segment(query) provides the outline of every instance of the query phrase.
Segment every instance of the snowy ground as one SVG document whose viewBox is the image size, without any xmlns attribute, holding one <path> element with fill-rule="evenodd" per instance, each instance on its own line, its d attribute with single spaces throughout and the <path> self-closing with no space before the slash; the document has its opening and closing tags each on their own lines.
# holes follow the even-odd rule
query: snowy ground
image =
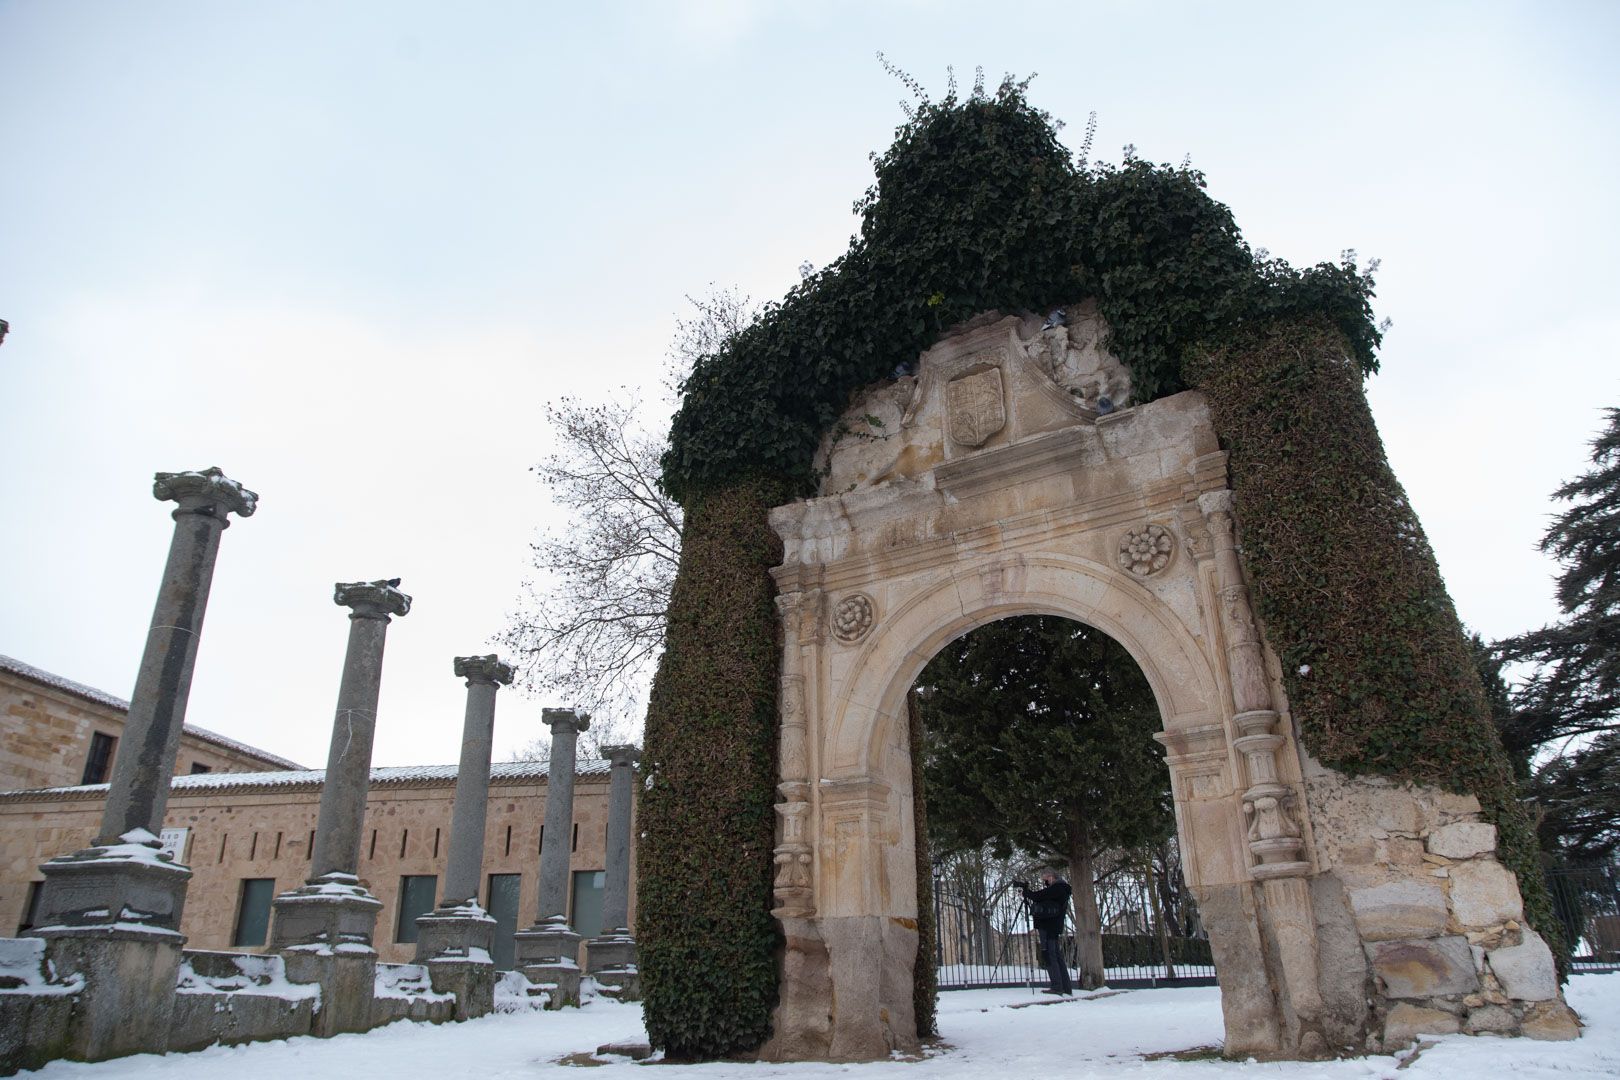
<svg viewBox="0 0 1620 1080">
<path fill-rule="evenodd" d="M 1581 1041 L 1561 1044 L 1446 1036 L 1397 1073 L 1400 1059 L 1387 1056 L 1321 1063 L 1244 1064 L 1165 1054 L 1218 1047 L 1222 1030 L 1215 988 L 1145 990 L 1037 1006 L 1027 990 L 956 991 L 941 995 L 941 1023 L 946 1043 L 921 1060 L 858 1065 L 736 1063 L 660 1067 L 651 1080 L 788 1077 L 794 1080 L 1028 1076 L 1171 1078 L 1254 1077 L 1405 1080 L 1511 1075 L 1517 1078 L 1620 1077 L 1620 974 L 1577 976 L 1568 988 L 1568 1000 L 1590 1025 Z M 28 1076 L 48 1080 L 142 1080 L 159 1077 L 169 1080 L 334 1080 L 361 1077 L 438 1080 L 470 1076 L 493 1080 L 567 1074 L 560 1060 L 610 1042 L 644 1039 L 638 1007 L 596 999 L 577 1011 L 496 1015 L 457 1025 L 396 1024 L 370 1033 L 323 1040 L 305 1038 L 166 1056 L 146 1055 L 92 1065 L 59 1062 Z M 641 1065 L 619 1058 L 588 1074 L 594 1080 L 640 1073 Z"/>
</svg>

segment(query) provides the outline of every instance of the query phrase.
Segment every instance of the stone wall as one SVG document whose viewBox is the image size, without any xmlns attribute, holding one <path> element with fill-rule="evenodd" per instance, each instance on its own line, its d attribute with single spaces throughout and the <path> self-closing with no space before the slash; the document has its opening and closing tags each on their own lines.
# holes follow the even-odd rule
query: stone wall
<svg viewBox="0 0 1620 1080">
<path fill-rule="evenodd" d="M 1313 881 L 1324 996 L 1350 1010 L 1357 1002 L 1370 1003 L 1368 1049 L 1393 1050 L 1409 1044 L 1419 1033 L 1522 1034 L 1545 1039 L 1575 1038 L 1580 1027 L 1561 998 L 1553 956 L 1540 936 L 1526 926 L 1516 877 L 1496 859 L 1496 827 L 1481 820 L 1476 798 L 1378 778 L 1350 778 L 1305 757 L 1305 787 L 1320 874 Z"/>
<path fill-rule="evenodd" d="M 64 679 L 0 655 L 0 792 L 76 785 L 82 780 L 93 734 L 99 732 L 121 739 L 129 702 L 107 693 Z M 198 765 L 210 772 L 249 772 L 302 768 L 297 763 L 186 724 L 175 766 L 176 775 L 191 774 Z"/>
<path fill-rule="evenodd" d="M 166 827 L 190 829 L 182 859 L 193 870 L 181 928 L 191 949 L 230 950 L 243 879 L 274 878 L 276 894 L 304 883 L 321 788 L 303 772 L 279 783 L 269 774 L 249 778 L 177 777 L 165 817 Z M 454 768 L 425 769 L 377 769 L 368 801 L 359 872 L 365 885 L 384 905 L 377 922 L 377 949 L 383 962 L 408 962 L 414 957 L 414 945 L 395 942 L 401 877 L 435 873 L 442 883 L 447 860 Z M 41 880 L 38 865 L 53 856 L 87 846 L 100 822 L 104 797 L 101 789 L 0 793 L 0 933 L 16 934 L 23 916 L 30 882 Z M 517 766 L 497 765 L 489 796 L 483 874 L 521 874 L 520 928 L 533 922 L 538 903 L 538 852 L 544 813 L 545 778 L 538 766 L 524 766 L 532 774 L 519 779 L 502 779 Z M 571 871 L 604 870 L 608 793 L 607 763 L 583 761 L 575 795 L 574 822 L 578 827 L 578 844 L 571 854 Z"/>
</svg>

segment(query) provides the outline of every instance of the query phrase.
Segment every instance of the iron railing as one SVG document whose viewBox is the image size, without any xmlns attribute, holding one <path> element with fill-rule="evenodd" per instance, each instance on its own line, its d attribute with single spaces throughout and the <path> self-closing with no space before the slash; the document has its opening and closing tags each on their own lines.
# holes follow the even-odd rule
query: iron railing
<svg viewBox="0 0 1620 1080">
<path fill-rule="evenodd" d="M 1103 955 L 1107 986 L 1116 987 L 1214 985 L 1215 973 L 1208 940 L 1183 889 L 1169 905 L 1158 891 L 1159 881 L 1151 872 L 1114 870 L 1097 881 L 1097 897 L 1101 918 Z M 940 990 L 1046 984 L 1046 975 L 1039 956 L 1039 943 L 1020 892 L 1007 884 L 991 890 L 964 889 L 943 877 L 933 880 L 938 981 Z M 1062 947 L 1077 981 L 1077 953 L 1070 912 Z"/>
<path fill-rule="evenodd" d="M 1585 868 L 1563 868 L 1548 870 L 1546 878 L 1556 915 L 1563 928 L 1566 943 L 1570 950 L 1570 971 L 1575 972 L 1605 972 L 1620 971 L 1620 866 L 1610 865 Z"/>
</svg>

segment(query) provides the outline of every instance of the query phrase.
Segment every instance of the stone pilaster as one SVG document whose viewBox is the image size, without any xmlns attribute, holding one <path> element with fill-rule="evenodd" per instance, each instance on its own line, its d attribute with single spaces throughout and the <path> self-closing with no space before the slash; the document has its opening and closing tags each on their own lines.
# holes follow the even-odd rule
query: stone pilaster
<svg viewBox="0 0 1620 1080">
<path fill-rule="evenodd" d="M 46 939 L 49 959 L 59 977 L 82 976 L 86 982 L 69 1036 L 67 1056 L 90 1060 L 165 1048 L 175 979 L 183 941 L 179 928 L 190 871 L 159 852 L 159 841 L 209 592 L 222 533 L 232 512 L 246 518 L 256 510 L 257 496 L 212 467 L 203 471 L 155 474 L 153 497 L 177 503 L 173 537 L 112 774 L 101 829 L 92 847 L 44 863 L 40 926 L 32 934 Z"/>
<path fill-rule="evenodd" d="M 1260 884 L 1264 923 L 1277 955 L 1276 977 L 1286 989 L 1282 1002 L 1289 1041 L 1298 1053 L 1314 1057 L 1330 1049 L 1321 1028 L 1324 1013 L 1316 948 L 1316 925 L 1307 878 L 1311 872 L 1298 815 L 1303 811 L 1299 792 L 1279 773 L 1278 754 L 1288 743 L 1281 730 L 1247 587 L 1237 551 L 1233 492 L 1223 490 L 1202 494 L 1198 501 L 1212 540 L 1221 625 L 1225 639 L 1237 734 L 1232 743 L 1242 756 L 1247 783 L 1242 798 L 1248 845 L 1254 860 L 1249 872 Z"/>
<path fill-rule="evenodd" d="M 775 876 L 773 887 L 775 902 L 772 914 L 779 919 L 814 917 L 813 851 L 805 828 L 811 810 L 802 639 L 814 636 L 820 598 L 819 589 L 808 592 L 782 592 L 776 599 L 783 629 L 783 671 L 780 684 L 779 766 L 778 843 L 774 852 Z"/>
<path fill-rule="evenodd" d="M 465 679 L 468 690 L 461 757 L 457 774 L 446 876 L 438 909 L 418 918 L 417 963 L 427 964 L 435 992 L 456 994 L 456 1018 L 469 1019 L 492 1011 L 495 970 L 491 953 L 495 922 L 477 901 L 482 870 L 495 704 L 498 688 L 511 683 L 512 669 L 494 655 L 455 657 L 454 674 Z"/>
<path fill-rule="evenodd" d="M 631 842 L 635 765 L 641 758 L 640 749 L 632 745 L 605 747 L 602 754 L 611 764 L 602 933 L 587 943 L 588 970 L 605 992 L 621 1000 L 640 1000 L 640 989 L 635 940 L 629 925 L 629 901 Z"/>
<path fill-rule="evenodd" d="M 271 948 L 283 953 L 290 980 L 319 983 L 323 989 L 315 1034 L 324 1036 L 368 1029 L 376 954 L 373 944 L 376 917 L 381 905 L 358 880 L 357 871 L 370 771 L 386 631 L 392 616 L 408 615 L 412 598 L 398 590 L 398 579 L 336 584 L 333 602 L 351 609 L 349 638 L 319 810 L 310 875 L 306 885 L 275 898 Z"/>
<path fill-rule="evenodd" d="M 543 836 L 540 857 L 539 904 L 537 923 L 514 936 L 515 963 L 531 981 L 553 987 L 549 1001 L 552 1008 L 578 1004 L 580 975 L 577 959 L 581 937 L 570 926 L 566 915 L 569 896 L 574 787 L 578 733 L 588 728 L 589 716 L 570 709 L 543 709 L 543 719 L 552 732 Z"/>
</svg>

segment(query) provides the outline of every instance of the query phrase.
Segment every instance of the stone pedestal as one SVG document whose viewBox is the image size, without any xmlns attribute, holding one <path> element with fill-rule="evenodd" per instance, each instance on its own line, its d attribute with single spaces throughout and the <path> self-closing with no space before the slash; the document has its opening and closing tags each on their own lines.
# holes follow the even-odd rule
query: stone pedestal
<svg viewBox="0 0 1620 1080">
<path fill-rule="evenodd" d="M 322 1000 L 311 1032 L 319 1037 L 369 1030 L 377 956 L 373 943 L 376 919 L 382 905 L 350 875 L 333 873 L 275 898 L 271 948 L 282 955 L 290 982 L 319 984 Z"/>
<path fill-rule="evenodd" d="M 416 962 L 426 966 L 435 992 L 456 994 L 455 1019 L 463 1020 L 485 1015 L 493 1010 L 493 995 L 496 973 L 492 955 L 495 920 L 474 901 L 456 907 L 440 908 L 417 919 L 418 936 Z"/>
<path fill-rule="evenodd" d="M 576 960 L 582 936 L 573 931 L 560 915 L 514 935 L 515 965 L 531 982 L 550 988 L 548 1008 L 555 1009 L 579 1005 L 582 973 Z"/>
<path fill-rule="evenodd" d="M 41 867 L 48 883 L 42 894 L 41 925 L 30 933 L 46 940 L 46 956 L 59 980 L 82 977 L 83 987 L 64 1051 L 68 1058 L 91 1061 L 144 1052 L 162 1052 L 167 1047 L 178 967 L 185 938 L 178 932 L 190 870 L 163 857 L 147 833 L 132 831 L 123 843 L 95 847 L 51 860 Z"/>
<path fill-rule="evenodd" d="M 605 995 L 624 1001 L 639 1001 L 642 997 L 635 938 L 627 934 L 606 934 L 590 939 L 587 944 L 587 971 Z"/>
</svg>

